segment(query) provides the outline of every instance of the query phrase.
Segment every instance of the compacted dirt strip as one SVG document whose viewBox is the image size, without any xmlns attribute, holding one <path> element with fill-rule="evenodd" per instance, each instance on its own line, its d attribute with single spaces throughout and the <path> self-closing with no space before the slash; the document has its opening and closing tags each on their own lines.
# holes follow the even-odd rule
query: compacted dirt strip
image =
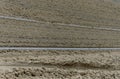
<svg viewBox="0 0 120 79">
<path fill-rule="evenodd" d="M 64 48 L 58 47 L 60 48 L 54 47 L 0 47 L 0 50 L 54 50 L 52 51 L 57 50 L 64 50 L 62 51 L 66 50 L 70 51 L 68 50 L 77 50 L 75 51 L 79 50 L 77 51 L 82 50 L 95 50 L 93 51 L 98 50 L 100 51 L 105 50 L 109 50 L 107 51 L 112 50 L 120 50 L 120 48 Z"/>
</svg>

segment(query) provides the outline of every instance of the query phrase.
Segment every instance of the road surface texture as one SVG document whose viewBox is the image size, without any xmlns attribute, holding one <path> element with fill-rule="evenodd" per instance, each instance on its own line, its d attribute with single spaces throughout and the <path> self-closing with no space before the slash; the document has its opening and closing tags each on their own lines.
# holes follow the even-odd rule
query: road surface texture
<svg viewBox="0 0 120 79">
<path fill-rule="evenodd" d="M 0 79 L 120 79 L 120 34 L 120 8 L 119 3 L 120 1 L 116 0 L 0 0 L 0 58 Z"/>
<path fill-rule="evenodd" d="M 113 50 L 112 51 L 104 50 L 99 51 L 97 50 L 60 50 L 0 50 L 0 79 L 119 79 L 120 77 L 120 56 L 119 51 Z"/>
<path fill-rule="evenodd" d="M 48 48 L 40 47 L 19 47 L 21 46 L 15 47 L 6 47 L 2 46 L 4 47 L 0 47 L 0 79 L 95 79 L 93 78 L 100 79 L 119 79 L 120 77 L 120 62 L 120 57 L 119 52 L 120 48 L 60 48 L 62 47 L 56 48 L 46 47 Z M 1 16 L 0 18 L 3 19 L 7 19 L 28 22 L 38 23 L 42 24 L 46 24 L 50 25 L 50 24 L 62 26 L 74 27 L 78 27 L 83 28 L 100 30 L 111 31 L 119 32 L 119 29 L 106 28 L 94 27 L 82 26 L 73 24 L 55 23 L 43 22 L 39 22 L 35 20 L 33 20 L 22 18 L 15 17 Z"/>
<path fill-rule="evenodd" d="M 6 47 L 15 46 L 23 47 L 22 46 L 30 47 L 28 46 L 39 47 L 70 47 L 70 48 L 74 47 L 80 48 L 84 47 L 89 48 L 87 47 L 94 48 L 96 47 L 101 48 L 103 47 L 112 48 L 112 47 L 116 48 L 120 47 L 120 32 L 119 30 L 120 28 L 104 26 L 99 27 L 95 26 L 84 26 L 75 24 L 71 24 L 54 22 L 48 22 L 40 21 L 24 18 L 19 17 L 1 16 L 0 21 L 0 38 L 1 36 L 0 42 L 0 46 Z"/>
</svg>

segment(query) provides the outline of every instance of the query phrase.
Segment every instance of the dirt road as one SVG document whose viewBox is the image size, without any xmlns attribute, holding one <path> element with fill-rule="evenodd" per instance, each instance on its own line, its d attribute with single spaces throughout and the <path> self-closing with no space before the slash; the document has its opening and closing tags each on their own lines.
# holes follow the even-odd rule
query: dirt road
<svg viewBox="0 0 120 79">
<path fill-rule="evenodd" d="M 120 77 L 120 57 L 119 52 L 120 48 L 48 48 L 30 47 L 0 47 L 0 79 L 119 79 Z M 83 28 L 105 30 L 119 31 L 119 29 L 104 28 L 94 27 L 83 26 L 71 24 L 58 23 L 54 23 L 52 24 L 57 24 L 61 26 L 67 25 L 68 26 L 73 26 Z M 5 17 L 1 16 L 2 19 L 10 19 L 14 20 L 32 22 L 36 22 L 33 20 L 26 19 L 11 17 Z M 49 22 L 39 22 L 42 23 L 48 23 L 49 25 Z"/>
<path fill-rule="evenodd" d="M 72 50 L 76 51 L 79 50 L 77 51 L 83 50 L 87 50 L 85 51 L 92 50 L 97 51 L 97 50 L 101 51 L 106 50 L 110 51 L 108 50 L 120 50 L 120 48 L 65 48 L 57 47 L 59 48 L 55 47 L 0 47 L 0 50 L 54 50 L 52 51 L 57 50 L 64 50 L 62 51 L 69 50 L 67 51 Z"/>
</svg>

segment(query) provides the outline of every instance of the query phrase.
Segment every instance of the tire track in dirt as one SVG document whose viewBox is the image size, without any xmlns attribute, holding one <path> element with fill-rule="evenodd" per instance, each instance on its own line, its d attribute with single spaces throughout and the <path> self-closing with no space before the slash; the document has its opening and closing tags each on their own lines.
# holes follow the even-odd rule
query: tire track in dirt
<svg viewBox="0 0 120 79">
<path fill-rule="evenodd" d="M 118 70 L 120 69 L 115 69 L 109 68 L 109 69 L 102 67 L 103 68 L 95 67 L 85 64 L 80 63 L 82 64 L 67 65 L 69 64 L 62 65 L 58 64 L 49 64 L 41 63 L 37 64 L 25 63 L 10 63 L 8 64 L 0 64 L 0 69 L 4 67 L 8 68 L 6 69 L 19 68 L 39 68 L 43 67 L 50 68 L 55 68 L 69 70 L 67 69 L 74 70 L 103 70 L 108 71 L 112 70 L 110 71 Z"/>
<path fill-rule="evenodd" d="M 2 19 L 6 19 L 15 20 L 21 21 L 34 22 L 40 22 L 35 20 L 25 18 L 17 17 L 6 16 L 2 16 L 0 15 L 1 20 Z"/>
<path fill-rule="evenodd" d="M 107 71 L 115 71 L 112 69 L 106 69 L 92 68 L 80 68 L 66 67 L 60 67 L 52 66 L 40 65 L 42 66 L 38 65 L 39 66 L 33 65 L 1 65 L 0 68 L 0 70 L 6 71 L 4 70 L 10 70 L 16 68 L 43 68 L 41 67 L 49 68 L 53 68 L 60 69 L 69 70 L 67 69 L 72 70 L 78 70 L 79 71 L 84 70 L 82 71 L 87 70 L 93 70 L 97 71 L 95 70 L 100 71 L 98 70 Z M 119 71 L 119 70 L 118 69 L 118 71 Z"/>
<path fill-rule="evenodd" d="M 5 16 L 0 15 L 0 18 L 3 19 L 8 19 L 21 21 L 32 22 L 40 23 L 49 24 L 54 24 L 62 26 L 68 26 L 72 27 L 70 26 L 74 27 L 72 26 L 77 27 L 83 28 L 94 29 L 101 30 L 114 31 L 120 31 L 120 29 L 110 28 L 105 28 L 99 27 L 87 26 L 83 26 L 75 24 L 71 24 L 59 23 L 46 22 L 34 20 L 33 19 L 29 19 L 20 17 L 17 17 Z"/>
<path fill-rule="evenodd" d="M 82 51 L 88 50 L 92 50 L 90 51 L 95 50 L 93 51 L 97 50 L 95 51 L 102 50 L 107 50 L 105 51 L 110 50 L 120 50 L 120 48 L 66 48 L 62 47 L 64 48 L 56 47 L 32 47 L 28 46 L 30 47 L 0 47 L 0 50 L 64 50 L 62 51 L 67 50 L 77 50 L 75 51 L 80 50 L 84 50 Z"/>
</svg>

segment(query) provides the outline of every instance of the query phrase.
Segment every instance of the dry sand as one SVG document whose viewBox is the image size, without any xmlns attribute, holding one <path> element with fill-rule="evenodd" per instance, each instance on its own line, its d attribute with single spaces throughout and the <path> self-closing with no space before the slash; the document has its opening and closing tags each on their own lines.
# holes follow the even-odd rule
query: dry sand
<svg viewBox="0 0 120 79">
<path fill-rule="evenodd" d="M 69 0 L 70 1 L 66 0 L 33 0 L 1 0 L 0 3 L 0 15 L 18 16 L 35 19 L 41 21 L 57 22 L 78 24 L 82 25 L 95 26 L 113 26 L 115 27 L 120 25 L 119 20 L 120 16 L 119 11 L 120 6 L 116 5 L 115 4 L 111 2 L 107 2 L 103 0 Z"/>
<path fill-rule="evenodd" d="M 1 0 L 0 3 L 0 16 L 2 15 L 6 16 L 21 17 L 33 19 L 44 22 L 45 23 L 38 23 L 12 20 L 7 18 L 6 19 L 0 18 L 0 46 L 22 46 L 49 47 L 120 47 L 120 29 L 119 31 L 113 30 L 100 29 L 88 28 L 84 28 L 66 25 L 62 25 L 52 24 L 52 23 L 56 23 L 77 24 L 81 26 L 85 25 L 85 26 L 89 27 L 102 28 L 108 28 L 119 29 L 120 22 L 119 21 L 120 14 L 119 13 L 119 8 L 120 6 L 118 6 L 110 2 L 104 2 L 100 0 L 72 0 L 44 0 Z M 50 21 L 51 24 L 46 23 Z"/>
<path fill-rule="evenodd" d="M 70 27 L 66 25 L 57 25 L 52 23 L 64 23 L 71 24 L 69 23 L 83 25 L 93 27 L 101 27 L 105 28 L 107 27 L 117 29 L 119 29 L 120 23 L 120 16 L 119 12 L 120 6 L 110 2 L 105 2 L 102 0 L 46 0 L 0 0 L 0 15 L 9 16 L 14 16 L 28 18 L 38 20 L 46 23 L 39 23 L 20 21 L 13 20 L 7 19 L 0 19 L 0 46 L 37 46 L 42 47 L 40 46 L 49 47 L 120 47 L 120 31 L 102 30 L 98 30 L 91 28 Z M 9 50 L 0 50 L 0 79 L 120 79 L 120 56 L 119 51 L 31 51 L 25 50 L 27 51 Z M 48 25 L 46 22 L 52 22 Z"/>
<path fill-rule="evenodd" d="M 30 22 L 20 21 L 5 19 L 0 19 L 0 46 L 27 46 L 46 47 L 120 47 L 120 31 L 96 29 L 90 28 L 85 28 L 72 26 L 66 25 L 62 25 L 42 23 L 38 23 Z M 112 28 L 114 27 L 109 27 Z M 88 25 L 87 27 L 89 27 Z M 106 26 L 105 28 L 107 28 Z"/>
<path fill-rule="evenodd" d="M 0 51 L 0 79 L 119 79 L 120 77 L 120 58 L 119 51 L 25 51 L 11 50 L 7 50 L 5 51 Z"/>
<path fill-rule="evenodd" d="M 99 26 L 112 26 L 117 27 L 115 26 L 120 26 L 119 20 L 120 16 L 119 11 L 120 6 L 115 4 L 111 2 L 107 2 L 104 0 L 70 0 L 1 0 L 0 3 L 0 14 L 3 15 L 18 16 L 35 19 L 41 21 L 57 22 L 78 24 L 82 25 Z"/>
</svg>

